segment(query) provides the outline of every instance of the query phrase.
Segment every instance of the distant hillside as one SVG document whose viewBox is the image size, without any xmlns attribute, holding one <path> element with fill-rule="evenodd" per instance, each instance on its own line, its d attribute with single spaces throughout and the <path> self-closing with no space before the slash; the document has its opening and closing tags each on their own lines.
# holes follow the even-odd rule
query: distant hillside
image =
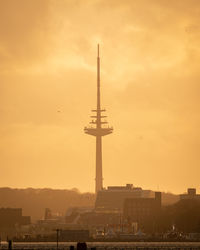
<svg viewBox="0 0 200 250">
<path fill-rule="evenodd" d="M 78 206 L 94 206 L 95 200 L 95 194 L 91 193 L 80 193 L 77 189 L 67 190 L 41 189 L 32 189 L 34 188 L 22 189 L 0 188 L 0 207 L 4 207 L 23 208 L 23 215 L 31 215 L 32 221 L 42 219 L 44 215 L 45 208 L 51 208 L 52 212 L 56 212 L 60 213 L 64 215 L 69 207 Z M 179 200 L 179 196 L 169 193 L 163 193 L 162 197 L 163 205 L 169 205 L 175 203 Z"/>
<path fill-rule="evenodd" d="M 32 221 L 44 218 L 44 212 L 45 208 L 51 208 L 52 212 L 56 212 L 60 213 L 64 215 L 69 207 L 74 206 L 93 206 L 95 201 L 95 195 L 91 193 L 80 193 L 77 189 L 69 190 L 64 190 L 42 189 L 34 189 L 32 188 L 22 189 L 0 188 L 0 207 L 12 207 L 17 208 L 19 207 L 23 209 L 23 215 L 31 215 Z"/>
</svg>

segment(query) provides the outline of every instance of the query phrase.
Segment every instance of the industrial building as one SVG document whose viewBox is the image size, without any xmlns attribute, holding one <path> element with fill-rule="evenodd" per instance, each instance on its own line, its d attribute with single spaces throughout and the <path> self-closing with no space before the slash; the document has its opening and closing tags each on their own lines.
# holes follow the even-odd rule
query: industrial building
<svg viewBox="0 0 200 250">
<path fill-rule="evenodd" d="M 160 213 L 161 209 L 161 192 L 155 192 L 155 198 L 131 198 L 127 199 L 124 201 L 123 214 L 123 218 L 131 223 L 134 222 L 138 223 L 138 224 L 140 228 L 145 227 L 146 224 L 153 225 L 158 217 Z"/>
<path fill-rule="evenodd" d="M 181 194 L 180 196 L 180 200 L 187 199 L 199 199 L 200 201 L 200 194 L 196 194 L 196 189 L 194 188 L 188 188 L 187 193 L 185 194 Z"/>
<path fill-rule="evenodd" d="M 31 217 L 29 216 L 23 216 L 22 213 L 22 208 L 0 208 L 0 236 L 2 240 L 6 240 L 7 236 L 12 237 L 17 234 L 16 233 L 16 232 L 20 232 L 21 229 L 31 224 Z"/>
<path fill-rule="evenodd" d="M 15 225 L 27 225 L 31 223 L 31 219 L 30 216 L 22 216 L 22 208 L 0 208 L 0 228 L 5 228 L 3 227 L 10 228 L 15 227 Z"/>
<path fill-rule="evenodd" d="M 74 241 L 78 242 L 83 241 L 88 241 L 89 239 L 89 230 L 71 230 L 67 229 L 69 230 L 64 229 L 66 230 L 61 230 L 60 233 L 59 237 L 61 241 Z"/>
<path fill-rule="evenodd" d="M 133 184 L 126 184 L 126 186 L 110 186 L 106 189 L 104 189 L 98 192 L 95 205 L 95 210 L 100 212 L 104 211 L 104 212 L 108 211 L 111 212 L 109 211 L 115 212 L 113 211 L 119 212 L 123 210 L 123 206 L 125 199 L 132 198 L 147 198 L 151 196 L 151 191 L 149 190 L 143 190 L 142 188 L 138 187 L 134 187 Z"/>
</svg>

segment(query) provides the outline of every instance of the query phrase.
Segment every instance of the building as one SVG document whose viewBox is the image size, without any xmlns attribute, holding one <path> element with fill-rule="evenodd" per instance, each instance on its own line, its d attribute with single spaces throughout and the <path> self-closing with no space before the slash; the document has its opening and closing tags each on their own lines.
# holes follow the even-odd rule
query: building
<svg viewBox="0 0 200 250">
<path fill-rule="evenodd" d="M 22 216 L 22 208 L 0 208 L 0 228 L 12 228 L 16 226 L 17 225 L 21 226 L 22 225 L 27 225 L 31 223 L 31 221 L 30 216 Z"/>
<path fill-rule="evenodd" d="M 199 199 L 200 201 L 200 194 L 196 194 L 196 189 L 194 188 L 188 188 L 187 193 L 185 194 L 181 194 L 180 196 L 180 200 L 187 199 Z"/>
<path fill-rule="evenodd" d="M 59 239 L 62 241 L 73 241 L 77 242 L 84 241 L 88 241 L 90 236 L 89 235 L 89 230 L 61 230 L 60 232 Z"/>
<path fill-rule="evenodd" d="M 138 223 L 140 229 L 141 228 L 150 228 L 154 224 L 160 213 L 161 209 L 161 192 L 155 192 L 155 198 L 129 198 L 124 201 L 123 213 L 123 217 L 125 221 L 126 220 L 131 223 L 134 222 Z"/>
<path fill-rule="evenodd" d="M 114 212 L 114 211 L 118 212 L 122 212 L 125 199 L 132 198 L 145 198 L 150 197 L 152 191 L 148 190 L 142 190 L 142 188 L 138 187 L 133 187 L 133 184 L 126 184 L 126 186 L 110 186 L 106 189 L 104 189 L 98 192 L 95 204 L 95 210 L 98 211 L 103 212 L 101 211 L 108 212 Z"/>
<path fill-rule="evenodd" d="M 22 213 L 22 208 L 0 208 L 0 235 L 1 239 L 6 240 L 7 237 L 12 237 L 18 233 L 22 230 L 30 225 L 31 221 L 31 220 L 30 216 L 23 216 Z"/>
<path fill-rule="evenodd" d="M 104 227 L 109 224 L 116 224 L 120 223 L 120 214 L 118 213 L 106 212 L 108 213 L 102 212 L 98 212 L 95 211 L 91 212 L 83 214 L 80 215 L 79 223 L 84 226 L 95 227 L 95 226 L 100 227 L 98 226 Z"/>
</svg>

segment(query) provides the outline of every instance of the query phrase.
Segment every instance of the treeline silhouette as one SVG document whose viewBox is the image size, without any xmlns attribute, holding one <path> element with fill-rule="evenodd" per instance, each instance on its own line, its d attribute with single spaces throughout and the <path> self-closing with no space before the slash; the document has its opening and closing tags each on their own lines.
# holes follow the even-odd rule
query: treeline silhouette
<svg viewBox="0 0 200 250">
<path fill-rule="evenodd" d="M 95 202 L 95 198 L 96 198 L 94 193 L 80 193 L 78 189 L 67 190 L 53 189 L 46 188 L 42 189 L 26 188 L 28 189 L 14 189 L 6 187 L 7 188 L 0 188 L 0 207 L 23 208 L 23 215 L 30 215 L 32 220 L 33 221 L 44 218 L 44 214 L 45 208 L 51 208 L 52 212 L 56 212 L 64 215 L 69 207 L 87 207 L 94 206 Z M 179 200 L 179 196 L 169 193 L 162 193 L 162 201 L 163 205 L 167 205 L 175 203 Z"/>
<path fill-rule="evenodd" d="M 177 231 L 185 233 L 200 233 L 200 200 L 196 199 L 183 199 L 174 204 L 169 206 L 163 207 L 162 212 L 158 219 L 158 223 L 159 231 L 162 232 L 172 229 L 172 225 L 174 225 L 174 230 Z"/>
</svg>

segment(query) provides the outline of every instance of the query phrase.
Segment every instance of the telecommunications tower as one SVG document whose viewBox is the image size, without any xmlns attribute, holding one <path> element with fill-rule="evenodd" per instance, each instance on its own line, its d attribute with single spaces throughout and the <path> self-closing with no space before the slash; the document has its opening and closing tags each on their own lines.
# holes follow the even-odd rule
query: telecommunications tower
<svg viewBox="0 0 200 250">
<path fill-rule="evenodd" d="M 108 117 L 102 114 L 106 111 L 105 109 L 101 109 L 100 96 L 100 64 L 99 49 L 99 45 L 98 43 L 97 50 L 97 108 L 91 111 L 95 113 L 91 117 L 91 118 L 95 118 L 89 123 L 93 125 L 85 127 L 84 130 L 85 133 L 96 137 L 96 176 L 95 183 L 96 181 L 95 187 L 95 191 L 96 193 L 101 190 L 102 190 L 103 186 L 102 165 L 102 136 L 104 136 L 112 133 L 113 132 L 113 128 L 106 125 L 107 121 L 101 119 Z"/>
</svg>

